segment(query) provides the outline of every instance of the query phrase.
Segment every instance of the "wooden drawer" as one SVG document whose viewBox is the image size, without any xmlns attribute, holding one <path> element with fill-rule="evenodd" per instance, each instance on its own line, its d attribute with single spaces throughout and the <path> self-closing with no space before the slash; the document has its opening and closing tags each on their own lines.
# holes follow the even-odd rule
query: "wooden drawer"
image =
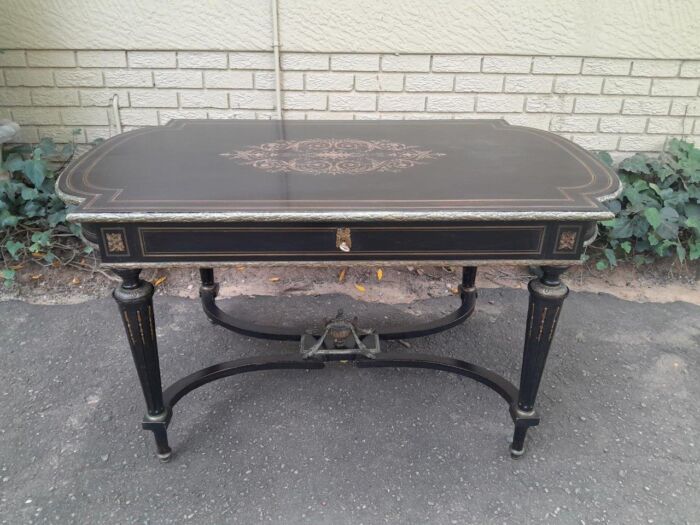
<svg viewBox="0 0 700 525">
<path fill-rule="evenodd" d="M 565 259 L 578 258 L 581 248 L 582 224 L 517 223 L 461 224 L 448 223 L 434 224 L 334 224 L 278 225 L 243 224 L 234 226 L 213 224 L 195 225 L 170 224 L 150 225 L 130 224 L 101 226 L 99 236 L 101 252 L 104 262 L 135 261 L 334 261 L 429 260 L 434 261 L 495 259 L 510 260 L 533 260 L 546 258 Z M 562 226 L 566 229 L 569 241 L 563 250 L 557 250 L 556 243 L 563 233 Z"/>
</svg>

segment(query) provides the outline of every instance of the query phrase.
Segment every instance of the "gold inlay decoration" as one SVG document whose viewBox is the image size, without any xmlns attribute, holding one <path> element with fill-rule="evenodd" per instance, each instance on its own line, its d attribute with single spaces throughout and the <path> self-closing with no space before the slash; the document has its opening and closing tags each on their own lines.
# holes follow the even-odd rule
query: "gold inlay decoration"
<svg viewBox="0 0 700 525">
<path fill-rule="evenodd" d="M 135 344 L 136 342 L 134 338 L 132 328 L 126 311 L 122 311 L 123 315 L 124 321 L 126 325 L 128 333 L 128 336 L 130 344 Z"/>
<path fill-rule="evenodd" d="M 558 319 L 559 313 L 561 307 L 559 305 L 556 310 L 554 315 L 553 320 L 548 339 L 549 342 L 551 342 L 553 337 Z"/>
<path fill-rule="evenodd" d="M 146 345 L 143 326 L 141 314 L 140 310 L 136 310 L 137 315 L 137 319 L 140 331 L 141 339 L 142 343 L 144 346 Z"/>
<path fill-rule="evenodd" d="M 350 252 L 352 245 L 351 232 L 350 228 L 338 228 L 336 232 L 336 247 L 345 252 Z"/>
<path fill-rule="evenodd" d="M 369 140 L 326 138 L 303 140 L 282 140 L 253 146 L 248 149 L 224 153 L 220 155 L 236 160 L 239 164 L 251 166 L 270 173 L 285 172 L 295 172 L 309 174 L 356 174 L 374 172 L 399 172 L 405 169 L 424 164 L 444 154 L 427 149 L 386 140 Z"/>
<path fill-rule="evenodd" d="M 110 253 L 124 253 L 127 251 L 123 234 L 120 232 L 108 232 L 110 233 L 105 233 L 105 237 L 107 248 Z"/>
<path fill-rule="evenodd" d="M 577 235 L 578 231 L 563 231 L 560 235 L 557 246 L 557 250 L 562 251 L 571 250 L 575 250 Z"/>
<path fill-rule="evenodd" d="M 540 342 L 542 337 L 546 320 L 547 316 L 548 307 L 545 307 L 543 310 L 540 324 L 539 331 L 537 338 L 537 342 Z"/>
</svg>

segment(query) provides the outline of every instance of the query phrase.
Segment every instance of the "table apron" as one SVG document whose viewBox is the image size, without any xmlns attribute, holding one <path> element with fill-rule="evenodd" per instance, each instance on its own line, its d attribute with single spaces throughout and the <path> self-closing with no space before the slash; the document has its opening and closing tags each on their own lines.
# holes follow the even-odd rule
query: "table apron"
<svg viewBox="0 0 700 525">
<path fill-rule="evenodd" d="M 185 225 L 165 223 L 157 224 L 99 224 L 91 232 L 100 252 L 103 263 L 204 262 L 326 261 L 339 263 L 357 261 L 386 261 L 529 260 L 551 260 L 573 262 L 580 258 L 586 234 L 590 228 L 586 223 L 533 222 L 512 224 L 491 224 L 351 225 L 338 223 L 321 225 Z"/>
</svg>

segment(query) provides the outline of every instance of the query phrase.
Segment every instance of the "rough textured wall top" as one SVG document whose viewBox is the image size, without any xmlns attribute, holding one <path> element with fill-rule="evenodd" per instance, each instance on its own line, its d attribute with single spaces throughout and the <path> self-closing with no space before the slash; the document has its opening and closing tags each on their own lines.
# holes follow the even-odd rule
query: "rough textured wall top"
<svg viewBox="0 0 700 525">
<path fill-rule="evenodd" d="M 514 54 L 660 58 L 700 58 L 700 40 L 697 36 L 697 22 L 700 18 L 700 2 L 695 0 L 543 0 L 532 2 L 517 0 L 383 0 L 279 0 L 281 47 L 287 51 L 338 52 L 463 53 Z M 0 5 L 0 49 L 115 49 L 270 50 L 272 42 L 271 1 L 209 0 L 205 2 L 186 0 L 92 0 L 1 0 Z"/>
</svg>

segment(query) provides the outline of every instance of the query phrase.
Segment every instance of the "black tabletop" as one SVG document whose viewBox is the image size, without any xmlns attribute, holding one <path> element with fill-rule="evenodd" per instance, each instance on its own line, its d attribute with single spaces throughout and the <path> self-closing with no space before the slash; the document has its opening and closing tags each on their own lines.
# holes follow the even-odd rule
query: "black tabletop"
<svg viewBox="0 0 700 525">
<path fill-rule="evenodd" d="M 333 218 L 364 220 L 373 217 L 431 219 L 497 219 L 499 215 L 518 218 L 602 219 L 611 215 L 601 202 L 619 191 L 619 178 L 597 158 L 561 136 L 530 128 L 513 126 L 499 120 L 384 121 L 263 121 L 241 120 L 175 120 L 165 126 L 144 128 L 111 138 L 73 162 L 59 179 L 59 191 L 66 200 L 79 204 L 73 220 L 143 220 L 144 215 L 170 221 L 185 217 L 189 220 L 311 220 Z"/>
</svg>

